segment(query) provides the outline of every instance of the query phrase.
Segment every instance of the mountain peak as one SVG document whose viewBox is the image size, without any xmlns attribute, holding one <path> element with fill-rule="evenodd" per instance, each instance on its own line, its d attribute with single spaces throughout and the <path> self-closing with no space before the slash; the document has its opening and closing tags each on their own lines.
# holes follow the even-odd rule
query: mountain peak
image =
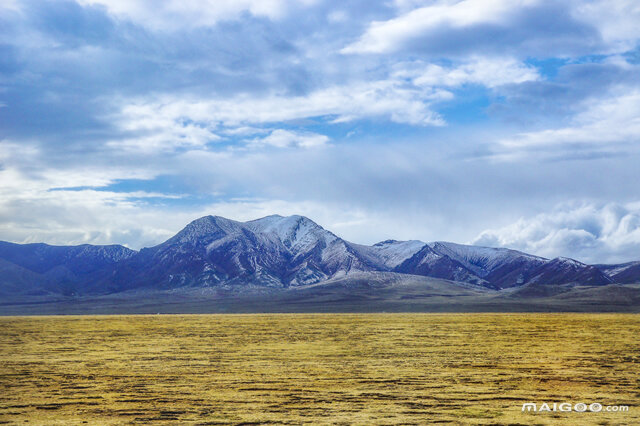
<svg viewBox="0 0 640 426">
<path fill-rule="evenodd" d="M 192 221 L 173 237 L 165 242 L 164 244 L 181 243 L 194 243 L 201 238 L 209 236 L 216 237 L 234 232 L 240 223 L 220 216 L 216 216 L 208 215 Z"/>
<path fill-rule="evenodd" d="M 251 231 L 255 232 L 276 235 L 288 248 L 316 245 L 318 241 L 322 241 L 326 244 L 338 239 L 335 235 L 325 229 L 310 219 L 306 217 L 298 215 L 293 215 L 284 217 L 279 215 L 272 215 L 244 223 Z"/>
</svg>

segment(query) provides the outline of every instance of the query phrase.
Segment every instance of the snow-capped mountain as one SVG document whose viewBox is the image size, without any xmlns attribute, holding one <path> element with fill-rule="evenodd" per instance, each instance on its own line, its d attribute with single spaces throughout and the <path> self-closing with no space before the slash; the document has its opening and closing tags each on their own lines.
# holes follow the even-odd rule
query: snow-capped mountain
<svg viewBox="0 0 640 426">
<path fill-rule="evenodd" d="M 498 268 L 516 261 L 525 259 L 540 265 L 548 259 L 546 259 L 510 249 L 485 247 L 465 245 L 446 242 L 435 242 L 429 244 L 435 251 L 448 256 L 462 263 L 480 277 L 485 277 Z"/>
<path fill-rule="evenodd" d="M 534 274 L 535 270 L 549 261 L 546 259 L 510 249 L 473 246 L 444 242 L 434 242 L 429 245 L 437 252 L 450 257 L 461 263 L 473 273 L 485 281 L 489 287 L 496 289 L 506 288 L 525 284 Z"/>
<path fill-rule="evenodd" d="M 385 267 L 394 272 L 427 276 L 475 284 L 496 290 L 524 285 L 531 282 L 538 282 L 562 284 L 576 282 L 582 282 L 592 284 L 605 284 L 613 281 L 608 276 L 596 268 L 576 261 L 555 259 L 551 260 L 510 249 L 474 246 L 443 242 L 424 243 L 419 241 L 398 241 L 388 240 L 369 247 L 363 246 L 361 250 L 371 258 L 377 256 L 380 269 Z"/>
<path fill-rule="evenodd" d="M 190 223 L 173 237 L 158 245 L 135 252 L 121 246 L 83 246 L 62 247 L 34 244 L 24 245 L 0 242 L 0 295 L 20 292 L 32 294 L 56 293 L 69 295 L 82 294 L 102 294 L 143 289 L 218 288 L 222 289 L 263 288 L 279 289 L 301 287 L 341 278 L 370 273 L 386 273 L 393 277 L 415 275 L 460 282 L 495 290 L 524 286 L 567 284 L 604 285 L 616 282 L 640 282 L 640 262 L 621 265 L 604 265 L 592 266 L 564 258 L 550 260 L 509 249 L 480 247 L 443 242 L 400 241 L 388 240 L 369 246 L 349 243 L 305 217 L 272 215 L 245 223 L 216 216 L 205 216 Z"/>
<path fill-rule="evenodd" d="M 392 270 L 417 253 L 427 244 L 417 240 L 403 241 L 391 240 L 387 240 L 375 244 L 372 246 L 365 246 L 352 244 L 353 247 L 372 262 L 377 264 L 381 270 L 385 268 Z"/>
<path fill-rule="evenodd" d="M 286 287 L 315 283 L 356 271 L 368 271 L 376 269 L 346 242 L 305 217 L 299 216 L 271 216 L 248 222 L 239 222 L 215 216 L 206 216 L 192 222 L 176 235 L 158 246 L 141 250 L 139 254 L 123 264 L 115 274 L 103 280 L 105 286 L 120 288 L 136 288 L 152 285 L 168 288 L 188 286 L 250 285 L 274 287 Z"/>
</svg>

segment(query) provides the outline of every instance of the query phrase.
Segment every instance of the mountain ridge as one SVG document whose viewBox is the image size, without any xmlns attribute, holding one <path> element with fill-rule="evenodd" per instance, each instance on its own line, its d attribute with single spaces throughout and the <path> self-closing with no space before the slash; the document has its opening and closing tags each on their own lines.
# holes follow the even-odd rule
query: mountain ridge
<svg viewBox="0 0 640 426">
<path fill-rule="evenodd" d="M 402 276 L 420 276 L 468 284 L 489 291 L 557 285 L 580 285 L 599 286 L 640 282 L 640 261 L 619 265 L 588 265 L 569 258 L 548 259 L 511 249 L 474 246 L 438 241 L 434 242 L 385 240 L 369 246 L 352 243 L 341 238 L 306 217 L 272 215 L 242 223 L 219 216 L 205 216 L 192 221 L 172 237 L 155 246 L 135 251 L 119 245 L 51 246 L 43 243 L 31 244 L 0 243 L 0 271 L 4 271 L 0 284 L 0 295 L 54 295 L 75 296 L 109 294 L 145 289 L 162 290 L 201 288 L 241 291 L 251 288 L 284 289 L 313 285 L 363 274 L 392 273 Z"/>
</svg>

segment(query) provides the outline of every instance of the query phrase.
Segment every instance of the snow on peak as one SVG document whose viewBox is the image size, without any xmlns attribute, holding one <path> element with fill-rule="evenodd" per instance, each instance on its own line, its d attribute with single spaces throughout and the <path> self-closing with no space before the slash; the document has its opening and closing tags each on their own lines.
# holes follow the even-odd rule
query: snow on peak
<svg viewBox="0 0 640 426">
<path fill-rule="evenodd" d="M 542 260 L 548 260 L 543 258 L 539 257 L 515 250 L 506 248 L 499 248 L 459 244 L 448 242 L 438 241 L 436 242 L 429 243 L 429 246 L 435 249 L 446 249 L 458 255 L 470 258 L 476 257 L 483 257 L 488 259 L 499 258 L 504 258 L 518 256 L 524 256 L 530 258 L 534 258 Z"/>
<path fill-rule="evenodd" d="M 205 216 L 191 222 L 182 230 L 168 241 L 169 242 L 192 243 L 203 237 L 211 235 L 230 234 L 238 231 L 241 224 L 238 222 L 217 216 Z"/>
<path fill-rule="evenodd" d="M 397 266 L 414 255 L 424 247 L 427 243 L 417 240 L 401 241 L 393 240 L 387 240 L 374 244 L 371 248 L 372 253 L 383 261 L 384 265 L 388 267 L 393 268 Z"/>
<path fill-rule="evenodd" d="M 295 215 L 284 217 L 277 215 L 274 215 L 244 223 L 253 232 L 275 235 L 287 248 L 294 249 L 301 249 L 310 248 L 316 245 L 319 241 L 323 241 L 327 245 L 338 239 L 335 235 L 321 227 L 311 220 L 303 216 Z"/>
<path fill-rule="evenodd" d="M 564 257 L 557 257 L 551 262 L 555 263 L 568 266 L 575 267 L 584 267 L 588 265 L 570 258 Z"/>
</svg>

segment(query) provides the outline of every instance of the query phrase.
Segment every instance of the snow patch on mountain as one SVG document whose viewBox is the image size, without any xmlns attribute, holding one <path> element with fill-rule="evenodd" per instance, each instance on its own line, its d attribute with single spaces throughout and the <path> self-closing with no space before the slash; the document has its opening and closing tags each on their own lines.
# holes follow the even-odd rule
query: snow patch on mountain
<svg viewBox="0 0 640 426">
<path fill-rule="evenodd" d="M 510 249 L 463 245 L 454 243 L 437 241 L 428 244 L 435 251 L 456 260 L 464 265 L 476 274 L 482 278 L 498 267 L 508 262 L 520 259 L 525 259 L 533 261 L 544 262 L 548 261 L 547 259 Z"/>
<path fill-rule="evenodd" d="M 587 267 L 588 265 L 585 264 L 573 259 L 565 257 L 559 257 L 554 259 L 550 262 L 567 267 L 569 267 L 574 269 Z"/>
<path fill-rule="evenodd" d="M 640 267 L 640 261 L 633 261 L 635 262 L 630 262 L 622 264 L 608 265 L 594 265 L 599 269 L 606 273 L 608 276 L 613 277 L 617 275 L 627 271 L 633 268 Z"/>
<path fill-rule="evenodd" d="M 386 240 L 370 246 L 348 243 L 351 248 L 371 263 L 379 265 L 379 268 L 391 270 L 401 264 L 406 260 L 410 258 L 422 249 L 427 244 L 417 240 L 402 241 L 392 240 Z"/>
<path fill-rule="evenodd" d="M 401 264 L 402 262 L 411 257 L 423 248 L 427 244 L 421 241 L 417 240 L 402 241 L 388 240 L 376 244 L 372 247 L 378 255 L 383 261 L 386 266 L 393 268 Z"/>
</svg>

